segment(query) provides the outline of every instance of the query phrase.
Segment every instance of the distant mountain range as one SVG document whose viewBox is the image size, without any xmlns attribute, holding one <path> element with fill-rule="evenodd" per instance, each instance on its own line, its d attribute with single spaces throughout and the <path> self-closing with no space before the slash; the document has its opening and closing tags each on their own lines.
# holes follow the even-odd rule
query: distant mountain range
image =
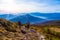
<svg viewBox="0 0 60 40">
<path fill-rule="evenodd" d="M 15 22 L 21 21 L 23 24 L 29 21 L 31 24 L 40 23 L 44 22 L 45 21 L 56 20 L 60 20 L 60 13 L 42 13 L 36 12 L 34 13 L 27 13 L 23 14 L 25 13 L 15 14 L 2 14 L 1 13 L 0 18 L 2 18 Z"/>
</svg>

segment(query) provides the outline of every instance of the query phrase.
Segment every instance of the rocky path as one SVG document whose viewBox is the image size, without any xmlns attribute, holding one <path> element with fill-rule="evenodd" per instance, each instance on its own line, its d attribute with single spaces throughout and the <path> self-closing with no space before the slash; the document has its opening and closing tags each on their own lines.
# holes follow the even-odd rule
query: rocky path
<svg viewBox="0 0 60 40">
<path fill-rule="evenodd" d="M 45 40 L 44 37 L 45 39 L 44 35 L 43 35 L 38 32 L 37 32 L 33 29 L 27 29 L 23 27 L 22 28 L 18 33 L 18 31 L 16 32 L 10 32 L 8 31 L 5 33 L 4 34 L 0 33 L 0 40 Z"/>
<path fill-rule="evenodd" d="M 45 39 L 44 35 L 41 34 L 37 32 L 33 29 L 28 29 L 28 30 L 24 28 L 23 31 L 25 31 L 27 33 L 22 35 L 24 35 L 24 38 L 21 40 L 45 40 L 44 37 Z"/>
</svg>

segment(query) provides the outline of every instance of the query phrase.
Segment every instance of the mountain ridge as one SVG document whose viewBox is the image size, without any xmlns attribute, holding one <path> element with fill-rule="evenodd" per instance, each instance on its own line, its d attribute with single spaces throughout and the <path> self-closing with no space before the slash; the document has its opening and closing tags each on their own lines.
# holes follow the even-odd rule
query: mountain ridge
<svg viewBox="0 0 60 40">
<path fill-rule="evenodd" d="M 24 14 L 21 13 L 16 15 L 17 14 L 2 14 L 1 13 L 0 18 L 2 18 L 15 22 L 21 21 L 23 24 L 27 22 L 28 21 L 32 23 L 30 24 L 33 24 L 44 21 L 47 20 L 45 21 L 52 20 L 60 20 L 60 13 L 44 13 L 34 12 L 32 13 L 24 13 L 26 14 L 22 13 Z"/>
</svg>

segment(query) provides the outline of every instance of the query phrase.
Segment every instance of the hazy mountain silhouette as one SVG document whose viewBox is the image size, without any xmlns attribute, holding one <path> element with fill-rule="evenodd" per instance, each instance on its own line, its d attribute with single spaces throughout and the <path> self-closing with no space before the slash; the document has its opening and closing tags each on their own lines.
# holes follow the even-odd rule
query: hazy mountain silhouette
<svg viewBox="0 0 60 40">
<path fill-rule="evenodd" d="M 31 24 L 40 23 L 44 21 L 50 21 L 50 20 L 60 20 L 60 13 L 39 13 L 39 12 L 33 12 L 33 13 L 25 13 L 25 14 L 23 14 L 21 13 L 16 15 L 16 14 L 2 14 L 0 15 L 0 18 L 4 18 L 4 19 L 10 20 L 10 21 L 17 22 L 17 21 L 21 21 L 23 24 L 29 21 Z M 22 15 L 21 14 L 22 14 Z"/>
</svg>

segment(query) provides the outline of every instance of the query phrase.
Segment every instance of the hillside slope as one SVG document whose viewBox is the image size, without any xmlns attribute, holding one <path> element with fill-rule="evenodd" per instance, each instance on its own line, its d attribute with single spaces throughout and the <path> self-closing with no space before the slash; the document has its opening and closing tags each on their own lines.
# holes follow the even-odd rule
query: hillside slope
<svg viewBox="0 0 60 40">
<path fill-rule="evenodd" d="M 47 21 L 42 23 L 38 23 L 32 26 L 30 26 L 37 30 L 39 32 L 45 35 L 46 39 L 47 40 L 60 40 L 60 20 L 54 20 L 50 21 Z M 35 27 L 33 27 L 33 26 L 34 26 Z"/>
<path fill-rule="evenodd" d="M 40 40 L 39 36 L 40 38 L 40 36 L 39 32 L 38 32 L 33 29 L 29 29 L 31 28 L 27 29 L 24 25 L 23 27 L 22 25 L 20 29 L 17 23 L 8 21 L 4 19 L 0 19 L 0 40 L 38 40 L 36 39 Z"/>
</svg>

